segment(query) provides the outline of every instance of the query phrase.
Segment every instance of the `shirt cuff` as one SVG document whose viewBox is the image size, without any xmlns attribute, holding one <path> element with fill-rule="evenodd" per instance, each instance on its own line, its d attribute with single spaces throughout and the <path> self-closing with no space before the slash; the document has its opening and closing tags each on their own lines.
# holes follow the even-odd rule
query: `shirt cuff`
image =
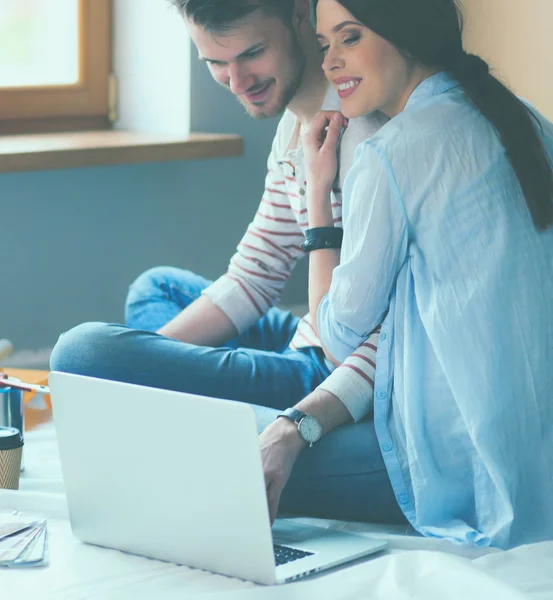
<svg viewBox="0 0 553 600">
<path fill-rule="evenodd" d="M 201 294 L 208 297 L 217 307 L 221 309 L 232 322 L 237 330 L 239 335 L 251 327 L 261 316 L 252 304 L 238 283 L 223 275 L 211 285 L 203 290 Z"/>
<path fill-rule="evenodd" d="M 374 402 L 374 393 L 373 386 L 355 371 L 350 368 L 346 365 L 341 365 L 334 370 L 317 388 L 331 393 L 340 399 L 349 411 L 354 421 L 358 422 L 366 416 L 373 410 Z"/>
<path fill-rule="evenodd" d="M 317 310 L 316 321 L 317 319 L 317 330 L 321 341 L 330 354 L 339 362 L 345 361 L 350 354 L 363 343 L 364 339 L 349 329 L 341 325 L 335 321 L 328 293 L 322 299 Z"/>
</svg>

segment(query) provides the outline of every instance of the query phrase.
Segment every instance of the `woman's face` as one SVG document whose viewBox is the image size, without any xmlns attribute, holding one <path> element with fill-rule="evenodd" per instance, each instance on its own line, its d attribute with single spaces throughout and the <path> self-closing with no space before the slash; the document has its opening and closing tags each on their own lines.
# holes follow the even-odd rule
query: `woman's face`
<svg viewBox="0 0 553 600">
<path fill-rule="evenodd" d="M 319 0 L 317 7 L 317 34 L 324 56 L 323 68 L 328 79 L 340 95 L 342 113 L 348 118 L 353 118 L 379 110 L 391 118 L 402 111 L 413 88 L 413 66 L 393 45 L 356 20 L 354 16 L 336 0 Z"/>
</svg>

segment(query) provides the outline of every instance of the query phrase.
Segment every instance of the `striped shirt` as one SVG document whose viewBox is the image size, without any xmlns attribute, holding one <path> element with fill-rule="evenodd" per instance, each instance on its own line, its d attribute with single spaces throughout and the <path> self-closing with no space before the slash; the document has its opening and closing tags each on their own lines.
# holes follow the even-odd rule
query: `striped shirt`
<svg viewBox="0 0 553 600">
<path fill-rule="evenodd" d="M 249 226 L 230 262 L 228 271 L 203 292 L 231 319 L 239 333 L 248 329 L 270 308 L 278 303 L 285 285 L 297 261 L 306 255 L 300 246 L 308 226 L 306 198 L 306 175 L 301 141 L 294 149 L 289 149 L 297 124 L 297 119 L 290 111 L 286 111 L 279 124 L 268 161 L 268 171 L 265 183 L 265 190 L 255 217 Z M 377 332 L 361 344 L 319 387 L 335 395 L 345 404 L 355 421 L 360 420 L 372 410 L 377 336 Z M 387 121 L 383 116 L 373 115 L 352 120 L 340 144 L 340 171 L 332 196 L 332 210 L 335 227 L 342 227 L 342 209 L 341 184 L 352 162 L 356 145 L 371 135 Z M 304 347 L 320 347 L 321 343 L 308 313 L 300 321 L 289 347 L 294 350 Z M 329 90 L 324 106 L 330 109 L 336 108 L 337 100 L 333 91 Z"/>
</svg>

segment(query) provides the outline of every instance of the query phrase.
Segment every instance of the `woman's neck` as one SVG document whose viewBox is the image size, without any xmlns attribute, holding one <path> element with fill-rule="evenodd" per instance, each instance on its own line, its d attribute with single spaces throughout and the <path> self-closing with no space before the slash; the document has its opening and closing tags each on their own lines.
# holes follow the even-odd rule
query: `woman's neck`
<svg viewBox="0 0 553 600">
<path fill-rule="evenodd" d="M 407 84 L 400 95 L 390 104 L 379 109 L 391 119 L 401 113 L 405 108 L 409 99 L 414 91 L 422 82 L 438 72 L 437 70 L 422 66 L 413 66 L 413 68 Z"/>
</svg>

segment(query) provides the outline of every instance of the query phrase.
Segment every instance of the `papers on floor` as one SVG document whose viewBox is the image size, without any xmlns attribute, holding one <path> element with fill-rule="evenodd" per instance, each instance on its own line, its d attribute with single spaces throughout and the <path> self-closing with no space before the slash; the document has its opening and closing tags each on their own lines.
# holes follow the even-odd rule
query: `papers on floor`
<svg viewBox="0 0 553 600">
<path fill-rule="evenodd" d="M 9 516 L 0 516 L 0 567 L 34 567 L 48 565 L 47 548 L 47 525 L 45 520 L 29 521 L 13 516 L 11 522 Z"/>
</svg>

